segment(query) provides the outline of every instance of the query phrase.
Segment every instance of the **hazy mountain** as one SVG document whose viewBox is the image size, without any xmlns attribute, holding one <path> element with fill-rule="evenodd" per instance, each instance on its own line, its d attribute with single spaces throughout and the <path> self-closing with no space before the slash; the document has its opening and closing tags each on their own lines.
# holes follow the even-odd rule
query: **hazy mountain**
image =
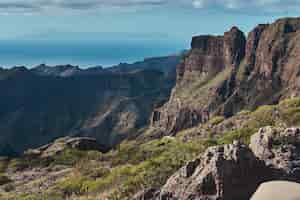
<svg viewBox="0 0 300 200">
<path fill-rule="evenodd" d="M 104 146 L 111 147 L 130 135 L 136 134 L 139 129 L 147 125 L 151 112 L 156 105 L 168 99 L 170 91 L 174 84 L 175 76 L 175 68 L 180 56 L 170 56 L 172 57 L 154 58 L 133 64 L 126 64 L 126 70 L 123 69 L 122 65 L 111 68 L 96 67 L 87 69 L 81 69 L 77 66 L 65 65 L 52 67 L 44 65 L 40 65 L 30 70 L 24 67 L 17 67 L 0 71 L 0 100 L 0 146 L 9 146 L 17 152 L 21 152 L 26 149 L 48 143 L 58 137 L 70 135 L 83 135 L 95 137 Z"/>
</svg>

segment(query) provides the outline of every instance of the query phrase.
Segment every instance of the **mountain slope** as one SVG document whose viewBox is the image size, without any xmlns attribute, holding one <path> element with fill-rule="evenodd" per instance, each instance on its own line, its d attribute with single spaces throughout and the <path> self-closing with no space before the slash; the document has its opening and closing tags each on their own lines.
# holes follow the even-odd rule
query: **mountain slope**
<svg viewBox="0 0 300 200">
<path fill-rule="evenodd" d="M 287 18 L 278 20 L 272 24 L 258 25 L 248 36 L 247 41 L 244 35 L 238 28 L 234 27 L 222 36 L 202 36 L 194 37 L 191 45 L 191 49 L 177 68 L 177 79 L 176 86 L 173 90 L 170 100 L 161 108 L 155 111 L 152 118 L 152 125 L 163 130 L 168 134 L 175 134 L 180 130 L 205 122 L 210 118 L 216 115 L 223 115 L 227 118 L 244 109 L 252 110 L 256 108 L 260 105 L 276 103 L 280 99 L 293 96 L 294 97 L 299 96 L 300 85 L 298 72 L 300 67 L 299 56 L 300 18 Z"/>
<path fill-rule="evenodd" d="M 152 69 L 151 64 L 143 63 L 148 66 L 140 69 L 135 65 L 129 65 L 128 71 L 122 72 L 110 69 L 94 68 L 83 70 L 69 65 L 52 67 L 42 65 L 30 70 L 23 67 L 18 67 L 0 72 L 0 133 L 0 146 L 4 154 L 8 146 L 13 154 L 22 152 L 27 149 L 51 142 L 56 138 L 70 135 L 75 136 L 89 136 L 97 138 L 100 143 L 107 147 L 111 147 L 146 125 L 153 108 L 167 99 L 171 89 L 174 84 L 175 71 L 165 74 L 165 67 L 169 69 L 174 68 L 179 57 L 174 57 L 157 58 L 157 63 L 162 62 L 161 68 Z"/>
</svg>

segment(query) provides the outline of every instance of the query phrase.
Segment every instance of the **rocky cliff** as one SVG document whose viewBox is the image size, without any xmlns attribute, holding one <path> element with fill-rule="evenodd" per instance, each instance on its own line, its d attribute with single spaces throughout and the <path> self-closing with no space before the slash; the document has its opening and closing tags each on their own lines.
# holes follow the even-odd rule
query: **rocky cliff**
<svg viewBox="0 0 300 200">
<path fill-rule="evenodd" d="M 299 182 L 300 178 L 299 169 L 299 161 L 300 157 L 299 150 L 300 132 L 299 128 L 278 129 L 270 127 L 266 127 L 261 129 L 251 137 L 250 148 L 236 141 L 232 144 L 220 146 L 210 147 L 197 159 L 190 162 L 169 178 L 167 182 L 162 188 L 157 190 L 153 189 L 144 191 L 136 195 L 135 199 L 140 200 L 153 200 L 157 199 L 170 200 L 230 200 L 249 200 L 259 186 L 259 185 L 265 182 L 273 180 L 286 180 Z"/>
<path fill-rule="evenodd" d="M 227 118 L 244 109 L 254 109 L 260 105 L 276 103 L 280 99 L 292 96 L 299 96 L 299 90 L 300 86 L 299 77 L 299 56 L 300 18 L 283 18 L 271 24 L 259 25 L 252 30 L 246 39 L 244 35 L 237 27 L 233 27 L 230 31 L 225 32 L 223 36 L 198 36 L 193 38 L 191 45 L 191 49 L 177 67 L 177 82 L 169 101 L 162 107 L 154 111 L 152 118 L 152 126 L 157 127 L 163 130 L 168 134 L 175 134 L 180 130 L 191 127 L 197 124 L 205 122 L 214 115 L 223 115 Z"/>
</svg>

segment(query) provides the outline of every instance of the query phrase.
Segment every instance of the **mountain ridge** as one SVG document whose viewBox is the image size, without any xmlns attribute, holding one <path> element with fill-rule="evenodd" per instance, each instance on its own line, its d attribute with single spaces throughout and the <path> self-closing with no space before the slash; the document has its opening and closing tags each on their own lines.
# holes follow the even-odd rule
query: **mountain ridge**
<svg viewBox="0 0 300 200">
<path fill-rule="evenodd" d="M 296 57 L 289 54 L 297 55 L 298 50 L 296 40 L 299 36 L 299 26 L 300 22 L 299 18 L 286 18 L 267 25 L 259 25 L 250 32 L 247 38 L 244 35 L 237 27 L 233 27 L 230 31 L 225 32 L 223 36 L 195 36 L 192 41 L 190 50 L 182 61 L 177 67 L 177 82 L 169 101 L 165 106 L 155 111 L 152 120 L 153 127 L 161 127 L 165 131 L 173 134 L 181 130 L 198 124 L 215 115 L 224 115 L 228 117 L 233 115 L 243 109 L 248 109 L 252 110 L 263 104 L 276 103 L 279 99 L 290 96 L 299 96 L 297 92 L 299 88 L 297 72 L 295 72 L 298 66 Z M 166 123 L 163 119 L 169 119 Z M 160 121 L 158 116 L 162 116 Z"/>
<path fill-rule="evenodd" d="M 147 124 L 149 116 L 153 108 L 167 97 L 175 80 L 175 67 L 180 56 L 168 56 L 131 64 L 126 64 L 126 70 L 120 65 L 110 68 L 97 67 L 85 69 L 81 69 L 77 66 L 67 65 L 60 65 L 51 67 L 46 65 L 40 65 L 30 70 L 23 66 L 0 70 L 0 87 L 2 91 L 0 107 L 0 129 L 3 134 L 0 138 L 1 145 L 8 146 L 16 152 L 20 153 L 29 148 L 33 148 L 50 142 L 58 137 L 69 136 L 89 136 L 97 138 L 101 144 L 107 147 L 112 147 L 125 138 L 134 129 L 138 130 Z M 129 117 L 128 122 L 122 122 Z"/>
</svg>

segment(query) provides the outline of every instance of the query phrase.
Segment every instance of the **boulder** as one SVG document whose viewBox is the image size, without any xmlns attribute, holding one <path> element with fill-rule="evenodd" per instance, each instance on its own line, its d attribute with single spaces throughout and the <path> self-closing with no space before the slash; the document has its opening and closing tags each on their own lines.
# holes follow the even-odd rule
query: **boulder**
<svg viewBox="0 0 300 200">
<path fill-rule="evenodd" d="M 273 181 L 275 182 L 271 182 L 263 183 L 255 193 L 251 199 L 252 200 L 295 200 L 300 199 L 300 184 L 295 183 L 291 182 L 281 181 Z"/>
<path fill-rule="evenodd" d="M 260 129 L 256 134 L 251 137 L 250 147 L 254 153 L 259 159 L 264 161 L 268 167 L 279 171 L 282 175 L 277 174 L 274 178 L 279 179 L 290 180 L 300 182 L 300 128 L 289 128 L 285 129 L 279 128 L 266 127 Z"/>
<path fill-rule="evenodd" d="M 201 200 L 248 200 L 255 191 L 258 186 L 265 180 L 268 173 L 267 169 L 262 161 L 258 160 L 248 147 L 237 142 L 234 144 L 208 148 L 201 158 L 189 163 L 172 176 L 162 188 L 161 193 L 161 199 L 184 200 L 190 200 L 194 199 Z"/>
<path fill-rule="evenodd" d="M 285 128 L 264 127 L 251 137 L 251 142 L 249 146 L 242 144 L 238 141 L 234 141 L 233 144 L 211 147 L 206 150 L 200 157 L 188 163 L 169 178 L 165 185 L 159 190 L 146 190 L 139 193 L 139 199 L 156 200 L 249 200 L 261 184 L 266 182 L 282 180 L 287 181 L 300 182 L 300 128 Z"/>
</svg>

